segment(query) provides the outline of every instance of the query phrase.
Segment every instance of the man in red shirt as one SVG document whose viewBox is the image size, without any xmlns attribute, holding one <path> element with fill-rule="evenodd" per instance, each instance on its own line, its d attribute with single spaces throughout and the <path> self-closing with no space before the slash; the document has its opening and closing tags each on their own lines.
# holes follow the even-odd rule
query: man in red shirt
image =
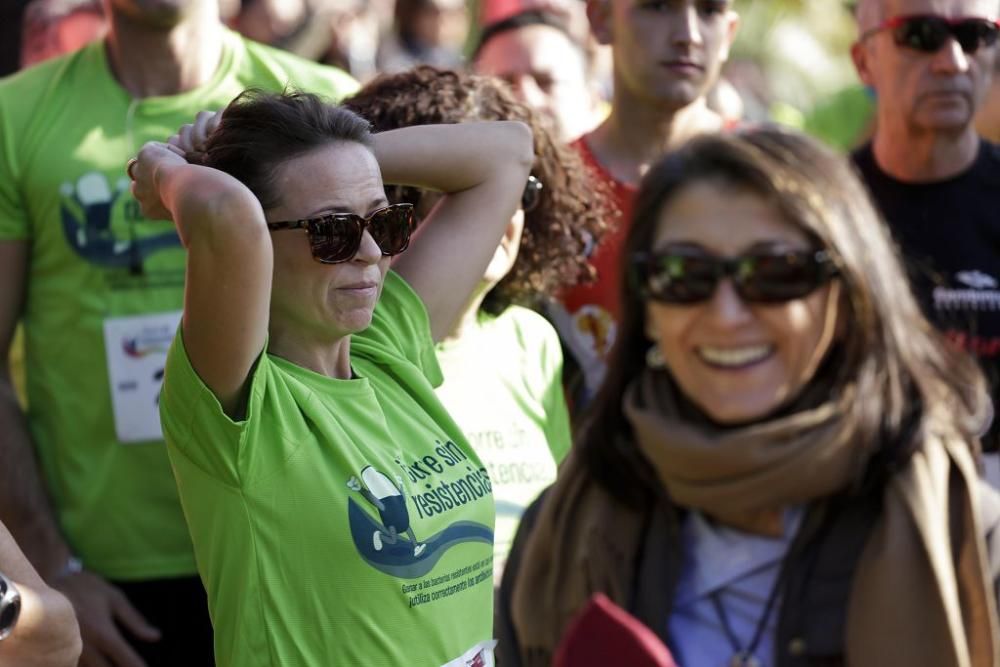
<svg viewBox="0 0 1000 667">
<path fill-rule="evenodd" d="M 596 39 L 612 47 L 614 91 L 610 116 L 593 131 L 574 142 L 596 177 L 605 183 L 621 215 L 590 258 L 599 275 L 595 283 L 579 285 L 561 295 L 551 314 L 568 351 L 567 366 L 578 366 L 568 377 L 570 396 L 578 409 L 596 393 L 604 374 L 606 356 L 614 342 L 619 314 L 620 256 L 636 188 L 646 168 L 661 155 L 699 133 L 723 130 L 725 121 L 707 106 L 706 97 L 717 81 L 740 23 L 731 0 L 587 0 L 587 13 Z"/>
</svg>

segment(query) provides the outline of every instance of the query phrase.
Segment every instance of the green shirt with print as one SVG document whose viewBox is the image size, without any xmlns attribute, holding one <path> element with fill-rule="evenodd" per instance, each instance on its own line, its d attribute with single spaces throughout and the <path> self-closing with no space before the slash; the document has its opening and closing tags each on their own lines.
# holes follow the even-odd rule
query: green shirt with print
<svg viewBox="0 0 1000 667">
<path fill-rule="evenodd" d="M 481 313 L 474 325 L 464 330 L 460 339 L 446 341 L 438 345 L 438 358 L 445 380 L 437 390 L 438 396 L 466 434 L 473 448 L 483 461 L 493 482 L 496 506 L 495 577 L 497 585 L 522 514 L 539 493 L 555 481 L 558 463 L 565 457 L 571 445 L 571 432 L 562 383 L 562 353 L 557 332 L 544 317 L 526 308 L 511 305 L 496 317 Z"/>
<path fill-rule="evenodd" d="M 351 339 L 351 362 L 357 379 L 341 380 L 324 377 L 271 354 L 262 354 L 252 374 L 245 420 L 232 422 L 191 367 L 179 334 L 170 350 L 161 402 L 163 427 L 216 631 L 216 657 L 220 666 L 364 665 L 374 667 L 492 664 L 492 544 L 494 507 L 488 473 L 434 393 L 440 378 L 424 305 L 402 278 L 390 271 L 370 328 Z"/>
<path fill-rule="evenodd" d="M 213 79 L 198 88 L 175 96 L 134 99 L 112 77 L 103 42 L 98 42 L 0 81 L 0 241 L 29 241 L 30 258 L 23 315 L 29 426 L 48 490 L 67 540 L 89 568 L 113 579 L 147 579 L 194 574 L 196 565 L 159 429 L 156 404 L 165 356 L 182 306 L 185 256 L 171 222 L 145 220 L 130 193 L 124 165 L 146 141 L 165 139 L 202 110 L 219 110 L 247 86 L 279 91 L 289 84 L 336 99 L 351 92 L 358 85 L 346 74 L 246 40 L 226 30 L 220 62 Z"/>
</svg>

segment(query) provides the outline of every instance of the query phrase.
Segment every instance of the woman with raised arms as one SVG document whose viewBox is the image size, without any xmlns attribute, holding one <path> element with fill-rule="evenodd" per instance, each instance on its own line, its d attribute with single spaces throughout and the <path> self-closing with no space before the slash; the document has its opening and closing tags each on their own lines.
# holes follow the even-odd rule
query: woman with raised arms
<svg viewBox="0 0 1000 667">
<path fill-rule="evenodd" d="M 183 321 L 168 358 L 160 406 L 164 432 L 216 629 L 216 654 L 219 665 L 413 665 L 492 664 L 492 588 L 488 569 L 492 551 L 493 505 L 490 482 L 479 461 L 433 392 L 440 379 L 433 342 L 452 330 L 518 205 L 532 163 L 532 133 L 520 122 L 499 122 L 413 128 L 371 135 L 366 120 L 311 95 L 246 92 L 219 115 L 204 113 L 165 144 L 147 144 L 130 170 L 145 216 L 173 219 L 189 256 Z M 383 179 L 446 193 L 409 249 L 413 210 L 385 199 Z"/>
</svg>

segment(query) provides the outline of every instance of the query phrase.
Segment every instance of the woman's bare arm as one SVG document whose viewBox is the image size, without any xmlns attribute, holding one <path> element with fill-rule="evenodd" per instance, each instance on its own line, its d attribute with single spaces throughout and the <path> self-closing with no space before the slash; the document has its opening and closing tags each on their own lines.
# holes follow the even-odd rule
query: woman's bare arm
<svg viewBox="0 0 1000 667">
<path fill-rule="evenodd" d="M 442 191 L 447 194 L 426 219 L 410 247 L 393 265 L 422 298 L 429 312 L 432 332 L 436 341 L 447 335 L 466 306 L 473 290 L 480 281 L 518 204 L 533 162 L 532 134 L 526 124 L 510 121 L 409 127 L 375 135 L 375 153 L 386 182 L 410 185 Z"/>
<path fill-rule="evenodd" d="M 193 368 L 218 399 L 228 415 L 236 417 L 242 406 L 244 387 L 250 372 L 266 341 L 272 276 L 273 252 L 262 209 L 256 197 L 236 179 L 218 170 L 187 163 L 178 147 L 153 142 L 143 147 L 133 172 L 136 178 L 132 189 L 147 216 L 173 219 L 187 254 L 184 312 L 182 322 L 184 344 Z"/>
</svg>

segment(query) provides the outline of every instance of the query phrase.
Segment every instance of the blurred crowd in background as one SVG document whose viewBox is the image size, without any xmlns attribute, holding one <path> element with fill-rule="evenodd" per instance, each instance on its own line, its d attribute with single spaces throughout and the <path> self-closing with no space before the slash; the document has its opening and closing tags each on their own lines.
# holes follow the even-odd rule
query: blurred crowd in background
<svg viewBox="0 0 1000 667">
<path fill-rule="evenodd" d="M 410 141 L 412 152 L 389 153 L 387 183 L 420 183 L 427 194 L 409 188 L 386 189 L 388 205 L 373 211 L 336 212 L 337 224 L 360 220 L 357 245 L 321 238 L 321 218 L 303 218 L 324 208 L 300 203 L 338 191 L 323 184 L 323 171 L 300 167 L 309 178 L 289 179 L 307 189 L 280 196 L 305 208 L 267 221 L 266 230 L 309 229 L 310 251 L 318 263 L 288 263 L 307 272 L 360 254 L 366 227 L 382 255 L 373 255 L 387 267 L 388 258 L 408 248 L 411 219 L 404 240 L 368 225 L 405 214 L 418 220 L 447 212 L 449 199 L 487 184 L 473 206 L 472 230 L 499 216 L 494 198 L 481 195 L 504 180 L 505 165 L 519 174 L 510 201 L 519 200 L 490 264 L 451 331 L 435 329 L 433 298 L 465 289 L 451 265 L 427 253 L 438 282 L 415 288 L 429 315 L 445 383 L 437 395 L 472 444 L 462 456 L 482 456 L 497 489 L 478 507 L 462 508 L 463 526 L 495 502 L 496 533 L 474 563 L 500 590 L 497 635 L 508 666 L 517 655 L 553 655 L 569 621 L 594 592 L 638 594 L 631 611 L 661 636 L 669 631 L 684 640 L 669 648 L 689 657 L 685 665 L 720 664 L 719 658 L 734 653 L 732 664 L 759 664 L 754 655 L 778 655 L 780 666 L 797 662 L 805 649 L 800 636 L 816 632 L 833 638 L 821 648 L 835 654 L 877 656 L 850 663 L 878 667 L 918 664 L 927 646 L 957 654 L 967 651 L 970 665 L 998 664 L 997 615 L 993 610 L 1000 579 L 1000 499 L 984 492 L 979 438 L 990 455 L 984 467 L 996 486 L 999 458 L 988 398 L 996 399 L 998 337 L 995 334 L 995 183 L 1000 178 L 1000 150 L 978 138 L 1000 142 L 1000 76 L 987 84 L 1000 32 L 994 11 L 926 15 L 921 1 L 871 2 L 868 7 L 897 8 L 883 17 L 844 0 L 636 0 L 642 10 L 627 22 L 615 14 L 615 2 L 598 11 L 582 0 L 208 0 L 176 22 L 206 39 L 174 40 L 149 16 L 128 27 L 122 19 L 140 0 L 7 0 L 0 9 L 0 78 L 79 49 L 69 68 L 56 62 L 8 79 L 0 91 L 0 166 L 11 174 L 0 180 L 0 349 L 16 325 L 27 323 L 27 347 L 15 338 L 10 367 L 23 404 L 6 391 L 6 368 L 0 363 L 0 449 L 8 478 L 0 479 L 0 529 L 7 523 L 40 574 L 74 603 L 84 652 L 81 666 L 199 664 L 167 652 L 182 649 L 208 656 L 215 631 L 215 655 L 220 664 L 292 664 L 253 649 L 241 624 L 255 623 L 241 597 L 259 594 L 245 586 L 243 553 L 219 526 L 241 527 L 240 520 L 221 520 L 218 499 L 191 483 L 201 472 L 179 482 L 195 546 L 234 553 L 240 567 L 216 566 L 214 551 L 199 552 L 198 573 L 163 448 L 119 447 L 118 444 L 160 443 L 162 365 L 152 375 L 155 391 L 146 405 L 153 431 L 133 427 L 131 410 L 110 405 L 135 386 L 120 382 L 118 356 L 142 356 L 143 351 L 114 347 L 120 321 L 139 312 L 171 337 L 180 318 L 185 277 L 179 237 L 155 227 L 177 211 L 140 208 L 139 182 L 149 200 L 167 206 L 154 159 L 176 160 L 227 171 L 214 162 L 200 162 L 208 153 L 209 113 L 171 138 L 157 158 L 143 142 L 163 140 L 197 110 L 220 108 L 242 89 L 301 87 L 358 114 L 357 127 L 381 133 L 411 126 L 516 120 L 532 130 L 532 168 L 518 162 L 515 126 L 483 125 L 473 141 Z M 914 498 L 947 499 L 969 515 L 952 527 L 946 510 L 925 520 L 938 529 L 955 528 L 947 539 L 929 530 L 872 559 L 872 578 L 898 568 L 897 590 L 857 586 L 872 593 L 857 609 L 846 610 L 847 593 L 832 602 L 802 598 L 800 612 L 792 593 L 837 574 L 837 591 L 846 592 L 868 571 L 859 549 L 868 535 L 883 529 L 871 519 L 894 516 L 911 508 L 883 509 L 882 483 L 912 482 Z M 379 510 L 380 524 L 365 535 L 368 560 L 383 554 L 383 542 L 413 546 L 404 556 L 416 562 L 428 547 L 418 542 L 404 508 L 402 518 L 391 510 L 407 506 L 402 477 L 393 481 L 370 464 L 333 485 L 347 507 L 355 494 Z M 639 456 L 644 439 L 657 446 L 693 430 L 731 441 L 735 453 L 795 436 L 803 451 L 821 453 L 802 462 L 744 460 L 703 442 L 684 443 L 691 451 L 716 456 L 700 467 L 709 472 L 703 488 L 686 500 L 669 474 L 685 463 L 685 453 L 673 450 L 661 461 L 647 452 Z M 969 361 L 934 336 L 906 291 L 891 245 L 856 177 L 862 176 L 908 261 L 934 254 L 935 270 L 914 290 L 947 336 L 980 358 L 992 385 L 984 391 Z M 470 637 L 463 650 L 487 631 L 494 593 L 484 583 L 473 603 L 451 600 L 447 616 L 402 625 L 415 635 L 427 630 L 428 641 L 396 641 L 386 654 L 405 649 L 437 653 L 436 638 L 457 628 Z M 738 397 L 773 401 L 728 414 L 729 404 L 703 388 L 725 387 L 724 374 L 769 360 L 778 348 L 811 351 L 785 372 L 794 382 L 748 385 Z M 731 579 L 713 590 L 678 597 L 639 566 L 641 556 L 658 567 L 681 545 L 696 557 L 671 563 L 673 581 L 695 581 L 691 564 L 732 565 Z M 718 331 L 742 330 L 741 325 L 764 323 L 777 331 L 780 345 L 743 341 L 743 348 L 724 348 L 725 335 L 691 347 L 685 314 L 707 312 L 724 324 Z M 221 413 L 214 385 L 204 380 L 209 425 L 278 424 L 274 434 L 259 438 L 264 452 L 272 442 L 290 442 L 289 427 L 244 405 Z M 923 88 L 895 86 L 908 72 L 959 79 L 963 115 L 944 104 L 923 110 Z M 902 594 L 920 588 L 913 581 L 949 591 L 944 612 L 949 622 L 927 623 L 955 635 L 942 638 L 920 629 L 916 616 L 938 619 Z M 909 652 L 897 652 L 882 629 L 864 635 L 827 623 L 828 608 L 860 627 L 876 628 L 883 600 L 890 600 Z M 849 398 L 821 409 L 844 419 L 844 434 L 823 439 L 793 419 L 813 411 L 821 394 Z M 598 554 L 588 531 L 597 526 L 610 535 L 608 553 L 625 557 L 593 561 L 607 580 L 574 580 L 577 554 Z M 676 406 L 667 390 L 649 383 L 650 396 L 668 396 L 663 405 L 642 399 L 626 406 L 621 399 L 633 377 L 660 379 L 669 371 L 681 388 Z M 675 240 L 662 246 L 661 232 L 686 218 L 670 208 L 687 188 L 705 195 L 694 198 L 707 212 Z M 309 579 L 285 564 L 282 545 L 262 570 L 289 572 L 289 592 L 279 612 L 310 600 Z M 989 562 L 951 562 L 928 578 L 923 553 L 948 542 L 960 554 L 989 557 Z M 314 524 L 297 506 L 273 523 L 308 535 L 331 535 L 325 510 Z M 938 457 L 939 476 L 905 476 L 913 451 L 896 446 L 913 443 Z M 767 480 L 761 469 L 788 484 L 757 483 L 754 495 L 742 488 L 718 494 L 718 481 L 732 482 L 734 460 L 749 480 Z M 199 422 L 187 414 L 185 391 L 162 392 L 175 425 Z M 776 233 L 742 204 L 769 203 L 762 220 L 794 218 L 796 234 Z M 760 563 L 735 563 L 740 552 L 715 539 L 715 524 L 694 521 L 702 511 Z M 251 152 L 232 163 L 276 172 L 303 156 L 272 161 Z M 768 506 L 761 523 L 729 521 L 749 498 Z M 392 181 L 393 160 L 436 172 L 428 185 L 407 171 L 407 178 Z M 288 642 L 288 651 L 305 646 L 328 659 L 350 642 Z M 694 135 L 709 133 L 720 137 L 695 144 L 659 170 L 652 167 Z M 239 447 L 222 446 L 214 433 L 194 444 L 226 455 L 247 451 L 242 434 Z M 650 45 L 668 28 L 676 32 L 674 61 Z M 954 440 L 928 436 L 917 427 L 945 417 Z M 646 411 L 675 420 L 651 435 L 640 433 Z M 826 306 L 815 309 L 805 332 L 800 311 L 794 309 L 818 294 Z M 683 373 L 694 348 L 715 376 Z M 470 243 L 449 237 L 447 260 L 464 262 Z M 740 167 L 700 167 L 700 155 L 729 155 Z M 749 599 L 748 619 L 733 631 L 725 614 Z M 804 131 L 835 151 L 763 124 L 777 122 Z M 230 279 L 205 281 L 212 286 L 248 284 L 237 261 Z M 312 104 L 312 97 L 262 97 L 262 104 Z M 387 381 L 385 404 L 406 415 L 415 412 L 390 396 L 398 387 Z M 321 557 L 308 565 L 325 574 L 328 562 L 337 560 L 306 539 Z M 971 590 L 983 613 L 956 613 L 959 597 L 967 604 Z M 739 162 L 741 153 L 785 156 L 755 165 Z M 325 584 L 340 597 L 345 585 L 367 586 L 365 577 Z M 815 569 L 802 544 L 831 555 Z M 97 339 L 111 340 L 107 376 L 96 360 L 106 352 Z M 32 408 L 21 415 L 26 402 L 23 363 L 25 348 Z M 289 295 L 262 294 L 259 303 L 279 303 L 279 297 L 308 299 L 288 289 Z M 473 657 L 491 654 L 495 641 L 472 645 Z M 227 320 L 218 310 L 202 308 L 203 322 Z M 915 219 L 949 220 L 950 226 L 901 224 Z M 217 607 L 209 625 L 202 582 Z M 508 313 L 506 328 L 492 339 L 482 338 Z M 852 473 L 832 473 L 828 450 Z M 961 393 L 968 416 L 943 399 Z M 685 532 L 658 529 L 682 515 Z M 48 476 L 43 487 L 30 446 L 38 440 L 38 467 Z M 484 169 L 482 183 L 466 183 L 473 168 Z M 584 508 L 567 519 L 550 507 Z M 278 502 L 263 502 L 269 518 L 280 515 Z M 379 169 L 365 184 L 383 192 Z M 108 35 L 106 50 L 82 48 Z M 643 541 L 648 534 L 669 535 L 674 542 Z M 570 434 L 583 413 L 589 430 Z M 26 566 L 19 581 L 42 581 Z M 685 12 L 647 12 L 654 3 Z M 547 598 L 534 595 L 543 583 L 556 592 Z M 257 149 L 265 132 L 239 145 Z M 192 362 L 192 387 L 200 385 L 198 362 Z M 409 614 L 406 604 L 389 605 L 391 613 Z M 829 191 L 810 189 L 832 175 Z M 757 434 L 759 424 L 787 430 Z M 638 463 L 650 459 L 660 480 Z M 414 608 L 423 602 L 395 596 L 392 601 L 407 603 Z M 424 457 L 410 466 L 414 484 Z M 522 512 L 548 486 L 520 525 Z M 822 489 L 807 474 L 830 478 Z M 217 56 L 222 64 L 215 73 L 206 65 Z M 586 488 L 590 505 L 572 495 Z M 511 307 L 538 306 L 543 315 Z M 284 473 L 289 457 L 273 466 Z M 409 654 L 405 664 L 426 664 Z M 882 660 L 887 645 L 895 661 Z"/>
<path fill-rule="evenodd" d="M 610 47 L 598 44 L 590 32 L 583 1 L 571 0 L 220 0 L 220 10 L 228 25 L 248 38 L 345 70 L 363 84 L 381 73 L 400 72 L 420 63 L 446 68 L 471 67 L 479 73 L 498 75 L 508 80 L 524 100 L 536 107 L 547 104 L 565 125 L 564 136 L 570 140 L 593 128 L 606 113 L 612 85 Z M 870 136 L 874 101 L 859 82 L 846 54 L 855 35 L 851 3 L 840 0 L 777 0 L 756 3 L 744 0 L 735 4 L 741 16 L 741 34 L 710 103 L 727 118 L 754 121 L 773 120 L 802 129 L 839 149 L 854 148 Z M 11 0 L 0 11 L 0 76 L 74 49 L 102 36 L 107 28 L 100 0 Z M 992 92 L 975 123 L 982 137 L 1000 140 L 1000 92 Z"/>
</svg>

